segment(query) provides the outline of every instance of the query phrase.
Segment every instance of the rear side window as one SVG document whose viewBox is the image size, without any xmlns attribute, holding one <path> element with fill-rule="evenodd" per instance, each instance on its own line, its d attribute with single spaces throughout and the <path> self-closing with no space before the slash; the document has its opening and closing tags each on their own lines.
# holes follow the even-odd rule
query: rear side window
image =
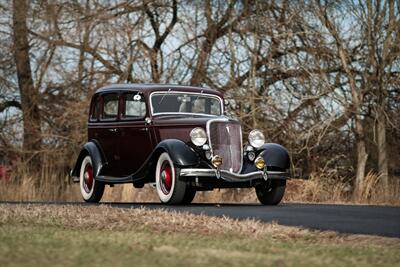
<svg viewBox="0 0 400 267">
<path fill-rule="evenodd" d="M 101 118 L 107 120 L 112 119 L 116 119 L 118 116 L 118 94 L 105 94 L 107 95 L 103 95 L 103 110 Z"/>
<path fill-rule="evenodd" d="M 100 102 L 101 98 L 98 96 L 96 96 L 93 100 L 90 112 L 90 121 L 96 121 L 98 119 L 100 111 Z"/>
<path fill-rule="evenodd" d="M 146 106 L 143 95 L 138 93 L 127 93 L 129 94 L 124 94 L 123 99 L 122 118 L 125 119 L 140 119 L 145 117 L 146 113 Z"/>
</svg>

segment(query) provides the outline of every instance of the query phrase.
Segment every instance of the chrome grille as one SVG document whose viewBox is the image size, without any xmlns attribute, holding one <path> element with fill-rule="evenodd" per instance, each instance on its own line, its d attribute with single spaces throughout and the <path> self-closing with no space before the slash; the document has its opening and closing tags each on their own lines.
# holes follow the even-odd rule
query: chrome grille
<svg viewBox="0 0 400 267">
<path fill-rule="evenodd" d="M 242 142 L 241 127 L 239 123 L 234 121 L 222 120 L 211 120 L 208 125 L 208 132 L 210 144 L 211 149 L 214 155 L 218 155 L 222 157 L 222 164 L 221 169 L 237 173 L 241 171 L 242 161 Z"/>
</svg>

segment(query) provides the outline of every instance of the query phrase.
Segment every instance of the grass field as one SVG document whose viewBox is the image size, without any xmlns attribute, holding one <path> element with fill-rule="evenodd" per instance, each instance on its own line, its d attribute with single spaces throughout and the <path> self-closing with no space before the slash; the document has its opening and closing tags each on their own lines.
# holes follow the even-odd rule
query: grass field
<svg viewBox="0 0 400 267">
<path fill-rule="evenodd" d="M 106 206 L 92 207 L 56 206 L 25 206 L 1 204 L 0 209 L 0 266 L 207 266 L 391 266 L 400 266 L 400 240 L 395 238 L 339 234 L 332 232 L 321 232 L 272 224 L 267 224 L 252 220 L 241 221 L 225 218 L 218 218 L 157 210 L 135 209 L 114 209 Z"/>
</svg>

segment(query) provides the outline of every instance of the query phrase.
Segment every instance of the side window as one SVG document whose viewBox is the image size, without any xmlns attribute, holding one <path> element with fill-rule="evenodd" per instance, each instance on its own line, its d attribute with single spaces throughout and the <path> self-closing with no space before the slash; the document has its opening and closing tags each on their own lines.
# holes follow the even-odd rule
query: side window
<svg viewBox="0 0 400 267">
<path fill-rule="evenodd" d="M 126 93 L 128 94 L 124 94 L 123 100 L 122 117 L 124 119 L 140 119 L 145 117 L 146 113 L 146 106 L 144 98 L 142 94 L 138 93 Z"/>
<path fill-rule="evenodd" d="M 103 95 L 103 110 L 101 118 L 105 120 L 114 119 L 116 119 L 118 115 L 118 94 L 114 93 L 115 94 L 107 94 Z"/>
<path fill-rule="evenodd" d="M 100 103 L 101 98 L 97 95 L 92 101 L 91 105 L 90 114 L 90 121 L 96 121 L 98 118 L 100 111 Z"/>
</svg>

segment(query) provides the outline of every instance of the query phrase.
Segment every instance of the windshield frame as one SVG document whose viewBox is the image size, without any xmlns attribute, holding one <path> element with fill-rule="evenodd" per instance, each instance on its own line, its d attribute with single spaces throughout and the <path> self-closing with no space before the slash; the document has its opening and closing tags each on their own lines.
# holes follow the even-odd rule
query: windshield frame
<svg viewBox="0 0 400 267">
<path fill-rule="evenodd" d="M 152 116 L 165 115 L 199 115 L 213 117 L 218 117 L 223 116 L 224 112 L 224 106 L 222 98 L 220 96 L 212 94 L 199 92 L 177 91 L 168 90 L 164 91 L 165 90 L 161 91 L 155 91 L 150 94 L 150 102 L 149 100 L 151 114 Z M 160 112 L 154 113 L 153 105 L 153 101 L 152 99 L 154 94 L 178 94 L 195 95 L 201 97 L 201 96 L 205 96 L 213 98 L 218 100 L 220 104 L 220 111 L 221 111 L 219 115 L 216 115 L 204 113 L 184 112 Z"/>
</svg>

